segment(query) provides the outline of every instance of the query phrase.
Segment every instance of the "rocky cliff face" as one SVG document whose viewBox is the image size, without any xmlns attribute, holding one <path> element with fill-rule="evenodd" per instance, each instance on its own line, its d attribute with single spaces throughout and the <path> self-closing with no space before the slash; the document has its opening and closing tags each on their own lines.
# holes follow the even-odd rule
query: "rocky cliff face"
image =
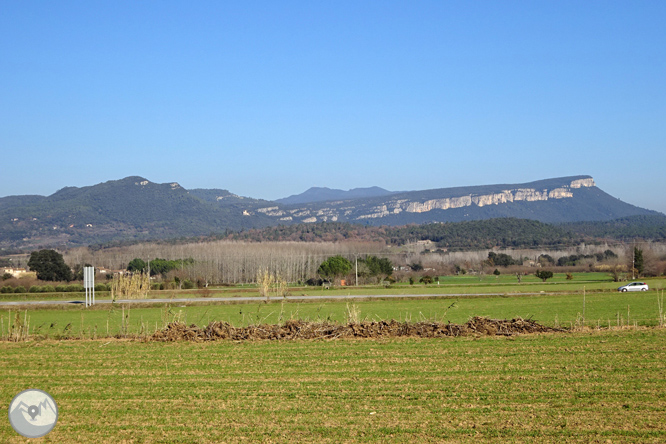
<svg viewBox="0 0 666 444">
<path fill-rule="evenodd" d="M 419 213 L 426 212 L 436 209 L 446 210 L 452 208 L 460 208 L 475 205 L 479 207 L 490 205 L 498 205 L 510 202 L 523 201 L 531 202 L 538 201 L 545 201 L 549 199 L 559 199 L 572 198 L 573 194 L 572 190 L 584 187 L 591 187 L 595 186 L 594 180 L 591 178 L 574 180 L 567 185 L 549 190 L 545 189 L 539 190 L 531 188 L 521 188 L 510 190 L 503 190 L 499 193 L 480 195 L 469 194 L 469 195 L 451 198 L 437 199 L 432 199 L 425 202 L 411 202 L 403 209 L 408 212 Z"/>
<path fill-rule="evenodd" d="M 273 206 L 255 210 L 269 216 L 279 217 L 281 221 L 309 223 L 328 221 L 364 221 L 381 219 L 406 213 L 427 213 L 436 210 L 446 210 L 476 207 L 498 206 L 516 202 L 542 202 L 550 200 L 571 199 L 578 189 L 596 187 L 593 177 L 577 177 L 551 181 L 555 186 L 539 188 L 526 186 L 517 186 L 509 188 L 501 188 L 491 193 L 473 192 L 488 187 L 471 187 L 463 190 L 468 192 L 452 195 L 452 189 L 432 190 L 427 194 L 440 194 L 449 196 L 439 198 L 419 199 L 420 192 L 401 193 L 381 198 L 369 199 L 361 199 L 300 205 L 295 208 L 288 208 Z"/>
<path fill-rule="evenodd" d="M 402 192 L 385 195 L 289 205 L 236 195 L 221 189 L 202 189 L 186 190 L 176 183 L 155 184 L 141 177 L 131 177 L 82 188 L 66 187 L 49 196 L 13 196 L 0 198 L 0 247 L 14 247 L 97 244 L 122 239 L 151 239 L 207 235 L 211 233 L 297 223 L 346 222 L 373 225 L 398 225 L 490 219 L 507 217 L 536 220 L 548 223 L 592 221 L 604 221 L 638 215 L 648 215 L 657 213 L 622 202 L 600 190 L 590 176 L 575 176 L 518 184 L 491 185 Z"/>
</svg>

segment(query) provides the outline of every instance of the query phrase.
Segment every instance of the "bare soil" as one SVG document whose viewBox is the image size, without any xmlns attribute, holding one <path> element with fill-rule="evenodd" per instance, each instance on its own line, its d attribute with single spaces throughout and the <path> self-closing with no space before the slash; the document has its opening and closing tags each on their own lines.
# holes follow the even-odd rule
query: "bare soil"
<svg viewBox="0 0 666 444">
<path fill-rule="evenodd" d="M 284 340 L 307 339 L 356 338 L 380 338 L 413 337 L 429 338 L 480 335 L 492 335 L 509 336 L 521 334 L 559 331 L 563 330 L 545 326 L 534 321 L 517 318 L 509 320 L 501 320 L 482 317 L 473 317 L 463 325 L 448 323 L 425 322 L 373 321 L 365 321 L 358 323 L 341 324 L 326 322 L 312 322 L 297 320 L 290 320 L 280 325 L 253 325 L 245 327 L 235 327 L 225 322 L 212 322 L 202 329 L 194 324 L 189 326 L 178 322 L 168 324 L 165 329 L 156 331 L 149 339 L 155 341 L 204 341 L 227 340 L 241 341 L 246 340 Z"/>
</svg>

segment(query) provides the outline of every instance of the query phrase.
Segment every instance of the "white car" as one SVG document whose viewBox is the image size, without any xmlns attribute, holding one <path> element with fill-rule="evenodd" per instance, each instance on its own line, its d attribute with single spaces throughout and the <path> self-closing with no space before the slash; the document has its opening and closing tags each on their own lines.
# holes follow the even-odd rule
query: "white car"
<svg viewBox="0 0 666 444">
<path fill-rule="evenodd" d="M 649 288 L 647 283 L 643 282 L 632 282 L 632 283 L 622 286 L 618 288 L 618 291 L 622 292 L 633 291 L 647 291 Z"/>
</svg>

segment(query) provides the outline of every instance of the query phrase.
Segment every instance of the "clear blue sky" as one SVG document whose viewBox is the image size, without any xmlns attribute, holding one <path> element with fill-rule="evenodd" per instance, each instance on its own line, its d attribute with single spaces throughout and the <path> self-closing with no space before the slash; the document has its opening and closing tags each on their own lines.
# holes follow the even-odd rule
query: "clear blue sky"
<svg viewBox="0 0 666 444">
<path fill-rule="evenodd" d="M 359 1 L 28 1 L 0 0 L 0 196 L 23 194 L 49 195 L 65 186 L 85 186 L 138 174 L 154 182 L 178 182 L 186 188 L 223 188 L 240 195 L 272 199 L 299 193 L 312 186 L 348 189 L 375 185 L 395 191 L 501 183 L 518 183 L 559 176 L 590 174 L 602 189 L 627 202 L 666 213 L 666 1 Z"/>
</svg>

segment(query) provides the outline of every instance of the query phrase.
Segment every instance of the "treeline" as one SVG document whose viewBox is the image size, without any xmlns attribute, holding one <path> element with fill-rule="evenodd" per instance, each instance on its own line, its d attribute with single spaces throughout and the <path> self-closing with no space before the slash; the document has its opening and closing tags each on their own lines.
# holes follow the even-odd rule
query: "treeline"
<svg viewBox="0 0 666 444">
<path fill-rule="evenodd" d="M 558 266 L 576 266 L 588 260 L 592 259 L 598 262 L 606 261 L 619 258 L 617 254 L 610 250 L 606 250 L 604 253 L 588 254 L 577 254 L 561 257 L 556 261 L 549 255 L 545 254 L 540 256 L 540 261 L 550 264 L 555 264 Z"/>
<path fill-rule="evenodd" d="M 586 254 L 576 254 L 561 256 L 557 260 L 548 254 L 540 254 L 537 258 L 536 262 L 542 266 L 572 267 L 587 263 L 594 262 L 601 263 L 611 261 L 618 259 L 618 255 L 609 248 L 602 253 Z M 488 253 L 488 257 L 486 261 L 486 265 L 493 266 L 500 266 L 507 267 L 515 265 L 524 265 L 524 261 L 522 257 L 515 258 L 508 254 L 504 253 L 496 253 L 492 251 Z"/>
<path fill-rule="evenodd" d="M 641 215 L 627 217 L 609 221 L 595 222 L 582 222 L 561 224 L 562 228 L 579 235 L 591 238 L 628 239 L 648 239 L 657 241 L 666 239 L 666 216 L 662 215 Z"/>
<path fill-rule="evenodd" d="M 294 241 L 299 242 L 338 242 L 347 240 L 366 241 L 375 241 L 379 239 L 386 239 L 391 228 L 385 226 L 379 227 L 339 222 L 322 222 L 306 224 L 284 225 L 259 229 L 252 229 L 235 233 L 227 232 L 222 236 L 217 237 L 231 240 L 261 242 L 271 241 L 276 242 Z"/>
<path fill-rule="evenodd" d="M 135 258 L 127 265 L 127 270 L 131 272 L 149 272 L 151 276 L 164 275 L 164 276 L 173 270 L 182 269 L 187 266 L 191 265 L 195 262 L 193 258 L 171 260 L 158 258 L 147 261 L 145 261 L 140 258 Z"/>
<path fill-rule="evenodd" d="M 372 241 L 382 240 L 388 245 L 402 245 L 418 241 L 429 240 L 450 251 L 466 251 L 498 247 L 503 248 L 564 247 L 602 239 L 641 239 L 662 240 L 666 239 L 666 216 L 656 215 L 635 216 L 604 222 L 583 222 L 554 225 L 532 220 L 512 218 L 499 218 L 484 220 L 400 226 L 402 227 L 372 226 L 339 222 L 326 222 L 311 224 L 302 224 L 249 230 L 236 233 L 225 233 L 223 239 L 261 242 L 270 241 L 333 242 L 349 240 Z"/>
<path fill-rule="evenodd" d="M 391 230 L 390 242 L 397 245 L 422 240 L 428 240 L 436 243 L 437 247 L 453 251 L 474 250 L 498 247 L 503 248 L 560 247 L 572 245 L 582 241 L 581 237 L 555 226 L 542 223 L 537 221 L 512 218 L 499 218 L 486 220 L 417 225 L 395 228 Z"/>
<path fill-rule="evenodd" d="M 81 248 L 69 250 L 65 253 L 67 262 L 72 264 L 87 263 L 113 270 L 125 270 L 134 259 L 140 259 L 145 265 L 137 261 L 132 267 L 141 270 L 146 270 L 150 259 L 151 274 L 156 270 L 154 258 L 158 258 L 171 261 L 171 270 L 166 274 L 178 276 L 182 280 L 188 279 L 194 282 L 201 278 L 205 283 L 243 283 L 254 282 L 259 271 L 268 270 L 291 282 L 295 282 L 316 276 L 318 267 L 328 257 L 340 255 L 350 259 L 356 254 L 359 258 L 380 253 L 385 245 L 377 242 L 244 242 L 220 240 L 205 242 L 195 242 L 184 244 L 140 244 L 119 248 L 96 250 Z M 183 262 L 181 267 L 181 258 L 190 258 Z"/>
<path fill-rule="evenodd" d="M 582 242 L 592 243 L 613 240 L 629 240 L 633 239 L 661 241 L 666 240 L 666 215 L 642 215 L 601 222 L 583 222 L 559 224 L 548 224 L 532 220 L 513 218 L 499 218 L 483 220 L 398 226 L 375 226 L 345 222 L 325 222 L 276 226 L 235 231 L 228 228 L 219 233 L 194 237 L 170 236 L 157 240 L 163 234 L 160 227 L 151 227 L 151 234 L 137 235 L 130 239 L 107 241 L 104 232 L 97 232 L 94 239 L 78 239 L 76 243 L 89 244 L 91 249 L 96 250 L 135 245 L 148 241 L 148 235 L 156 243 L 170 245 L 227 240 L 250 242 L 341 242 L 349 241 L 376 242 L 398 246 L 413 242 L 428 240 L 436 243 L 437 247 L 451 251 L 470 251 L 487 248 L 558 248 L 576 245 Z M 22 237 L 25 233 L 16 236 Z"/>
<path fill-rule="evenodd" d="M 319 276 L 329 279 L 339 279 L 351 273 L 353 267 L 356 266 L 355 273 L 356 278 L 377 278 L 377 281 L 381 281 L 393 274 L 393 263 L 387 258 L 380 258 L 373 255 L 358 259 L 353 262 L 339 255 L 328 258 L 322 262 L 317 271 Z"/>
<path fill-rule="evenodd" d="M 348 223 L 328 222 L 313 224 L 303 224 L 252 230 L 227 235 L 227 239 L 259 242 L 268 241 L 299 241 L 314 242 L 318 241 L 335 242 L 350 240 L 382 240 L 387 244 L 398 246 L 419 241 L 429 240 L 437 244 L 437 247 L 453 251 L 474 250 L 497 247 L 510 248 L 567 246 L 582 242 L 582 237 L 562 228 L 536 221 L 512 218 L 498 218 L 487 220 L 429 224 L 398 227 L 356 225 Z"/>
</svg>

